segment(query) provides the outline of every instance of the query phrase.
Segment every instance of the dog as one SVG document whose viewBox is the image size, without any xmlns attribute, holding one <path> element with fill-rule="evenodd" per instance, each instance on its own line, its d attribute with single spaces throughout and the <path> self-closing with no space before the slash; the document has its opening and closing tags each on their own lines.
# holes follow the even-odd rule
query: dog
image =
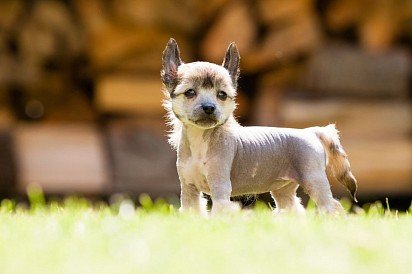
<svg viewBox="0 0 412 274">
<path fill-rule="evenodd" d="M 347 155 L 340 143 L 338 132 L 334 124 L 323 127 L 315 127 L 300 129 L 269 127 L 242 127 L 234 117 L 236 92 L 239 75 L 240 55 L 234 42 L 229 45 L 221 65 L 205 62 L 182 63 L 177 42 L 171 37 L 163 53 L 161 76 L 165 97 L 164 104 L 171 129 L 168 141 L 177 152 L 177 169 L 181 185 L 181 211 L 193 211 L 205 213 L 207 209 L 202 201 L 202 193 L 210 194 L 212 201 L 211 213 L 236 211 L 240 208 L 238 204 L 231 201 L 231 197 L 249 194 L 271 193 L 276 205 L 275 212 L 291 212 L 304 213 L 304 208 L 295 193 L 300 185 L 315 202 L 320 212 L 335 214 L 343 211 L 341 204 L 333 198 L 327 175 L 332 175 L 347 188 L 356 202 L 357 182 L 351 170 Z"/>
</svg>

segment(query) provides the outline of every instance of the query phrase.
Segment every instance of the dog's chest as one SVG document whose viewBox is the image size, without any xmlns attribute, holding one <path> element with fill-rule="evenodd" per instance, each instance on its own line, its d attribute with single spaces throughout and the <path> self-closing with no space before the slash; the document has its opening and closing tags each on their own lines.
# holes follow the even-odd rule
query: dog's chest
<svg viewBox="0 0 412 274">
<path fill-rule="evenodd" d="M 189 152 L 181 159 L 179 159 L 180 165 L 180 172 L 184 179 L 185 183 L 190 184 L 195 184 L 198 189 L 203 192 L 209 192 L 209 187 L 206 180 L 207 176 L 207 166 L 208 150 L 209 146 L 207 140 L 204 140 L 202 135 L 198 136 L 195 135 L 188 139 L 186 150 Z"/>
</svg>

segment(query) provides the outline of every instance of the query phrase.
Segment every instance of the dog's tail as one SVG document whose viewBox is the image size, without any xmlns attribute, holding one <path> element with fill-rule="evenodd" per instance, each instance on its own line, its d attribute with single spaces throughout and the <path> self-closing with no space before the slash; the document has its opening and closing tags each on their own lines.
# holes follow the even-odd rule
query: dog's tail
<svg viewBox="0 0 412 274">
<path fill-rule="evenodd" d="M 347 188 L 355 202 L 357 202 L 356 196 L 357 188 L 357 181 L 351 171 L 350 163 L 349 163 L 347 155 L 344 150 L 339 140 L 339 132 L 336 128 L 334 123 L 324 127 L 315 127 L 311 128 L 315 133 L 321 142 L 325 150 L 327 157 L 326 171 L 330 174 L 334 176 L 341 184 Z"/>
</svg>

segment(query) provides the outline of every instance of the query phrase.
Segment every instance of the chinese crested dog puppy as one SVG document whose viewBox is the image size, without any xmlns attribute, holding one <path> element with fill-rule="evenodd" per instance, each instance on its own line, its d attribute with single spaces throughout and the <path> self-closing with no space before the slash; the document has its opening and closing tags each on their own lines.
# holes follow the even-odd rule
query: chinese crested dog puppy
<svg viewBox="0 0 412 274">
<path fill-rule="evenodd" d="M 351 171 L 347 156 L 340 143 L 338 133 L 334 125 L 301 129 L 266 127 L 244 127 L 238 124 L 233 115 L 236 105 L 235 101 L 240 57 L 235 43 L 229 45 L 222 65 L 205 62 L 182 63 L 178 46 L 174 39 L 170 39 L 163 53 L 163 67 L 161 73 L 166 98 L 165 105 L 172 128 L 169 141 L 177 151 L 177 169 L 181 184 L 181 211 L 192 210 L 205 213 L 205 205 L 202 201 L 202 192 L 210 195 L 212 200 L 212 213 L 237 210 L 240 206 L 229 199 L 234 196 L 270 192 L 276 204 L 276 212 L 291 211 L 303 213 L 304 209 L 296 195 L 296 190 L 300 185 L 315 202 L 320 212 L 336 214 L 343 210 L 340 203 L 333 198 L 328 180 L 327 173 L 332 175 L 347 188 L 356 202 L 357 183 Z"/>
</svg>

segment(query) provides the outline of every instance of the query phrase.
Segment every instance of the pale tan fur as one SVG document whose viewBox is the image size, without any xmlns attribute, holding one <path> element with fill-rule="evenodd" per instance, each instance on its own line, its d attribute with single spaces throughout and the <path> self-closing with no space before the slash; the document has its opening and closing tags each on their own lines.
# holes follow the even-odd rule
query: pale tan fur
<svg viewBox="0 0 412 274">
<path fill-rule="evenodd" d="M 348 157 L 341 144 L 339 138 L 339 132 L 336 128 L 335 124 L 331 124 L 325 127 L 313 127 L 315 133 L 321 141 L 325 149 L 327 156 L 327 172 L 332 175 L 343 185 L 350 191 L 352 197 L 356 201 L 357 182 L 351 171 L 350 163 L 349 162 Z"/>
<path fill-rule="evenodd" d="M 356 181 L 351 172 L 347 156 L 340 143 L 338 133 L 334 125 L 301 129 L 266 127 L 243 127 L 234 119 L 233 112 L 236 106 L 235 100 L 240 58 L 236 46 L 232 43 L 227 50 L 222 66 L 205 62 L 183 64 L 176 41 L 171 38 L 163 54 L 163 68 L 161 72 L 166 99 L 164 105 L 168 113 L 168 119 L 172 129 L 168 140 L 177 152 L 177 169 L 181 185 L 181 211 L 192 210 L 205 213 L 205 207 L 202 203 L 202 193 L 210 194 L 212 201 L 212 213 L 238 210 L 240 206 L 229 199 L 234 196 L 271 192 L 276 204 L 276 212 L 293 211 L 301 214 L 304 210 L 296 194 L 296 190 L 300 185 L 316 203 L 321 212 L 337 213 L 343 210 L 339 202 L 333 198 L 326 172 L 328 171 L 335 175 L 339 181 L 347 187 L 356 200 Z"/>
</svg>

